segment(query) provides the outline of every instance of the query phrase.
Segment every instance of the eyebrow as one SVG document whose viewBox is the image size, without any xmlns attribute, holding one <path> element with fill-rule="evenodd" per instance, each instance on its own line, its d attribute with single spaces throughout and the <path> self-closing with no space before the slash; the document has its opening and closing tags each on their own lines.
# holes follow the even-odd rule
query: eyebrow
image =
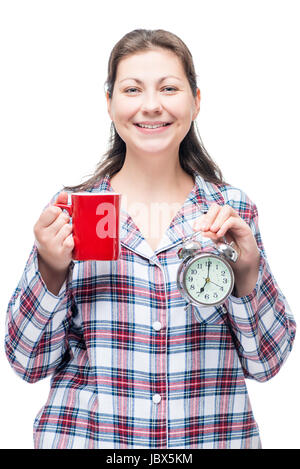
<svg viewBox="0 0 300 469">
<path fill-rule="evenodd" d="M 126 80 L 133 80 L 140 84 L 143 84 L 143 81 L 137 78 L 133 77 L 127 77 L 123 79 L 118 82 L 120 83 Z M 160 83 L 166 79 L 169 78 L 174 78 L 178 80 L 181 80 L 181 78 L 172 75 L 168 75 L 168 76 L 161 77 L 158 81 L 158 83 Z"/>
</svg>

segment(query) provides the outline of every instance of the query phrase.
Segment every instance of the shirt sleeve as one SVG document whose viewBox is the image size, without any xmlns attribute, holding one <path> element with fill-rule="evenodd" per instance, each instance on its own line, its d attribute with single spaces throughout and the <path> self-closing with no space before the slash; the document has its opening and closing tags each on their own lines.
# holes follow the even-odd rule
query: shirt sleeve
<svg viewBox="0 0 300 469">
<path fill-rule="evenodd" d="M 34 244 L 20 281 L 11 298 L 7 308 L 5 339 L 5 349 L 6 355 L 13 369 L 25 380 L 29 382 L 35 382 L 53 373 L 54 369 L 66 359 L 69 352 L 67 334 L 72 314 L 72 296 L 70 292 L 70 285 L 74 263 L 71 262 L 67 276 L 57 296 L 51 293 L 47 288 L 40 274 L 38 267 L 37 248 Z"/>
<path fill-rule="evenodd" d="M 271 272 L 264 249 L 258 224 L 258 214 L 256 205 L 250 202 L 250 219 L 247 220 L 255 237 L 260 253 L 260 262 L 257 282 L 252 292 L 248 295 L 241 297 L 230 296 L 225 304 L 228 312 L 227 316 L 245 376 L 263 382 L 274 376 L 279 370 L 291 351 L 296 329 L 296 325 L 288 303 Z"/>
</svg>

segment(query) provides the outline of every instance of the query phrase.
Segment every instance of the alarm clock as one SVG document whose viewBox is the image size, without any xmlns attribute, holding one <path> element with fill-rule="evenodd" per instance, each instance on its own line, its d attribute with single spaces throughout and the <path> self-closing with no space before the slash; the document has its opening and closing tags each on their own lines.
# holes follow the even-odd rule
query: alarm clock
<svg viewBox="0 0 300 469">
<path fill-rule="evenodd" d="M 217 306 L 224 303 L 233 290 L 235 280 L 234 273 L 229 261 L 236 262 L 238 258 L 237 252 L 234 248 L 232 243 L 227 243 L 223 236 L 223 242 L 215 246 L 215 252 L 202 252 L 202 248 L 200 242 L 194 239 L 200 232 L 196 232 L 192 236 L 185 239 L 177 254 L 182 261 L 178 269 L 177 276 L 177 285 L 180 292 L 187 301 L 197 306 Z"/>
</svg>

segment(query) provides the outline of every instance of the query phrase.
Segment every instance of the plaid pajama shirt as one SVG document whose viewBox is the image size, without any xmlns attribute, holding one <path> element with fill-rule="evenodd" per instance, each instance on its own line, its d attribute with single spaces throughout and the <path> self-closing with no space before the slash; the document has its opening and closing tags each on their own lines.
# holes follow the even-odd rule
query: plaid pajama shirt
<svg viewBox="0 0 300 469">
<path fill-rule="evenodd" d="M 34 448 L 260 448 L 261 444 L 257 425 L 252 412 L 245 383 L 245 377 L 264 382 L 277 373 L 291 350 L 295 332 L 295 323 L 289 307 L 269 268 L 259 232 L 257 208 L 242 191 L 229 185 L 217 185 L 206 182 L 200 175 L 195 175 L 195 186 L 175 216 L 154 253 L 129 215 L 123 209 L 121 213 L 121 253 L 118 261 L 72 261 L 67 279 L 56 297 L 48 291 L 38 271 L 37 250 L 34 245 L 22 277 L 9 303 L 6 325 L 6 353 L 11 366 L 25 381 L 34 382 L 51 374 L 51 389 L 47 400 L 34 421 Z M 176 276 L 179 263 L 177 252 L 183 237 L 192 233 L 193 221 L 214 202 L 231 205 L 252 228 L 261 254 L 259 273 L 256 286 L 250 294 L 241 298 L 230 296 L 222 306 L 202 308 L 187 304 L 177 289 Z M 91 191 L 113 191 L 108 177 L 103 177 Z M 214 251 L 213 243 L 207 238 L 201 238 L 203 250 Z"/>
</svg>

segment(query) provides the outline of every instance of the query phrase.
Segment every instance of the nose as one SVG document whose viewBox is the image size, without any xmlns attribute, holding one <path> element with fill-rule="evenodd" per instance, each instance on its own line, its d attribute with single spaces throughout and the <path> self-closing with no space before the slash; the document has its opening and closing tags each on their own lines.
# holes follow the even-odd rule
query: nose
<svg viewBox="0 0 300 469">
<path fill-rule="evenodd" d="M 142 111 L 148 113 L 154 113 L 161 112 L 162 110 L 162 105 L 160 101 L 160 97 L 157 92 L 153 91 L 154 92 L 149 92 L 144 94 L 143 100 L 141 108 Z"/>
</svg>

